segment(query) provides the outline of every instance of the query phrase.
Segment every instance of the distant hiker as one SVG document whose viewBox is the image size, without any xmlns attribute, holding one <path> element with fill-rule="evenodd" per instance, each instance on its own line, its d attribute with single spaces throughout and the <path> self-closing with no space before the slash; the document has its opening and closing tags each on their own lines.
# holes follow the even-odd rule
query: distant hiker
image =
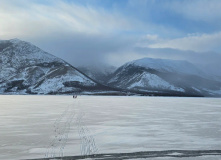
<svg viewBox="0 0 221 160">
<path fill-rule="evenodd" d="M 77 98 L 77 95 L 73 95 L 73 98 Z"/>
</svg>

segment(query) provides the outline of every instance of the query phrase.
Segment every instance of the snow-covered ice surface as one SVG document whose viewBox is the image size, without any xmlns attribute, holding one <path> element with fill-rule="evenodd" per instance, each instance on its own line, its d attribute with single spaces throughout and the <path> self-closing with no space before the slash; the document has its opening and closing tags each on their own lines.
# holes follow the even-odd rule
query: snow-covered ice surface
<svg viewBox="0 0 221 160">
<path fill-rule="evenodd" d="M 213 98 L 179 98 L 157 97 L 141 97 L 83 96 L 78 96 L 77 100 L 69 96 L 40 96 L 0 95 L 0 159 L 8 160 L 21 159 L 42 158 L 62 156 L 68 156 L 109 153 L 128 153 L 144 151 L 188 150 L 221 150 L 221 99 Z M 198 157 L 184 157 L 180 158 L 172 157 L 159 157 L 147 158 L 156 160 L 169 159 L 173 160 L 176 159 L 216 160 L 221 159 L 221 155 L 206 155 Z M 173 156 L 179 155 L 180 153 L 173 152 Z"/>
</svg>

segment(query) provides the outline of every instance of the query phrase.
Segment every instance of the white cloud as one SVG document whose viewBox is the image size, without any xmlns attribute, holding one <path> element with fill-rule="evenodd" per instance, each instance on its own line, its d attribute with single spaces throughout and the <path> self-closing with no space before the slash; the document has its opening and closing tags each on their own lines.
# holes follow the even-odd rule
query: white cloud
<svg viewBox="0 0 221 160">
<path fill-rule="evenodd" d="M 144 39 L 146 39 L 150 41 L 155 41 L 159 39 L 159 36 L 154 34 L 155 35 L 148 34 L 144 36 Z"/>
<path fill-rule="evenodd" d="M 37 3 L 33 1 L 23 0 L 16 1 L 14 0 L 1 0 L 0 9 L 0 34 L 1 38 L 28 37 L 33 36 L 56 34 L 57 32 L 72 33 L 81 33 L 92 34 L 107 33 L 114 32 L 118 30 L 130 30 L 133 25 L 128 21 L 121 15 L 117 13 L 110 13 L 102 9 L 96 8 L 92 8 L 88 6 L 83 6 L 77 5 L 73 3 L 65 3 L 60 0 L 48 1 L 44 2 L 50 2 L 50 5 L 42 3 Z"/>
<path fill-rule="evenodd" d="M 219 33 L 209 34 L 190 34 L 185 37 L 172 39 L 164 39 L 160 38 L 152 40 L 152 38 L 147 37 L 147 40 L 139 43 L 138 45 L 143 47 L 158 48 L 170 48 L 182 50 L 191 50 L 199 52 L 214 51 L 220 51 L 221 33 L 221 32 L 217 32 Z M 145 42 L 148 41 L 149 43 Z"/>
<path fill-rule="evenodd" d="M 220 11 L 221 5 L 221 1 L 219 0 L 192 0 L 178 1 L 176 0 L 166 4 L 165 7 L 169 8 L 179 14 L 181 14 L 186 17 L 190 19 L 192 19 L 198 21 L 200 20 L 208 22 L 219 20 L 221 19 L 221 9 Z"/>
</svg>

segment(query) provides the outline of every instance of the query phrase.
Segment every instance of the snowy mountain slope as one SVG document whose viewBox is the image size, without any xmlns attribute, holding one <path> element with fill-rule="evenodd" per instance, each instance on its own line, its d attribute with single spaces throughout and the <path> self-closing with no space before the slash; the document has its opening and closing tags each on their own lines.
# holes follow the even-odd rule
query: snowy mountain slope
<svg viewBox="0 0 221 160">
<path fill-rule="evenodd" d="M 148 86 L 152 89 L 156 89 L 161 88 L 165 90 L 170 90 L 184 92 L 184 89 L 176 87 L 173 85 L 164 80 L 158 76 L 154 74 L 148 73 L 141 73 L 143 74 L 139 75 L 138 76 L 139 81 L 136 82 L 131 84 L 128 88 L 130 89 L 137 88 L 141 88 L 147 86 Z"/>
<path fill-rule="evenodd" d="M 135 60 L 131 62 L 128 62 L 125 66 L 131 65 L 138 66 L 150 69 L 152 69 L 163 72 L 179 73 L 183 73 L 186 74 L 202 76 L 206 74 L 204 73 L 195 66 L 192 64 L 186 61 L 180 60 L 176 60 L 162 59 L 144 58 L 142 59 Z"/>
<path fill-rule="evenodd" d="M 143 59 L 137 60 L 127 63 L 119 68 L 113 73 L 111 78 L 107 83 L 112 86 L 120 88 L 127 89 L 134 91 L 151 92 L 159 93 L 184 95 L 197 96 L 220 96 L 221 84 L 220 82 L 208 79 L 204 73 L 197 68 L 192 64 L 185 61 L 181 61 L 158 59 L 145 58 Z"/>
<path fill-rule="evenodd" d="M 30 43 L 15 39 L 10 40 L 0 41 L 0 94 L 11 93 L 20 93 L 27 94 L 25 93 L 46 94 L 69 93 L 87 91 L 102 90 L 102 89 L 106 90 L 107 88 L 99 84 L 88 77 L 69 64 L 62 60 L 46 52 L 35 46 Z"/>
</svg>

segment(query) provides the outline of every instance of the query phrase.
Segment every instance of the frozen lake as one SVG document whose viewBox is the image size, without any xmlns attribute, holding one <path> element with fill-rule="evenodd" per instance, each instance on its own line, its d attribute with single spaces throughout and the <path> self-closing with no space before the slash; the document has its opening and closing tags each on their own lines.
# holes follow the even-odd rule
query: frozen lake
<svg viewBox="0 0 221 160">
<path fill-rule="evenodd" d="M 40 158 L 94 154 L 109 153 L 129 153 L 143 151 L 187 150 L 221 150 L 221 99 L 215 98 L 180 98 L 158 97 L 135 97 L 89 96 L 79 96 L 76 100 L 69 96 L 22 96 L 0 95 L 0 159 L 6 160 Z M 194 159 L 221 159 L 220 155 L 215 156 L 203 156 Z M 154 158 L 160 160 L 165 158 Z"/>
</svg>

